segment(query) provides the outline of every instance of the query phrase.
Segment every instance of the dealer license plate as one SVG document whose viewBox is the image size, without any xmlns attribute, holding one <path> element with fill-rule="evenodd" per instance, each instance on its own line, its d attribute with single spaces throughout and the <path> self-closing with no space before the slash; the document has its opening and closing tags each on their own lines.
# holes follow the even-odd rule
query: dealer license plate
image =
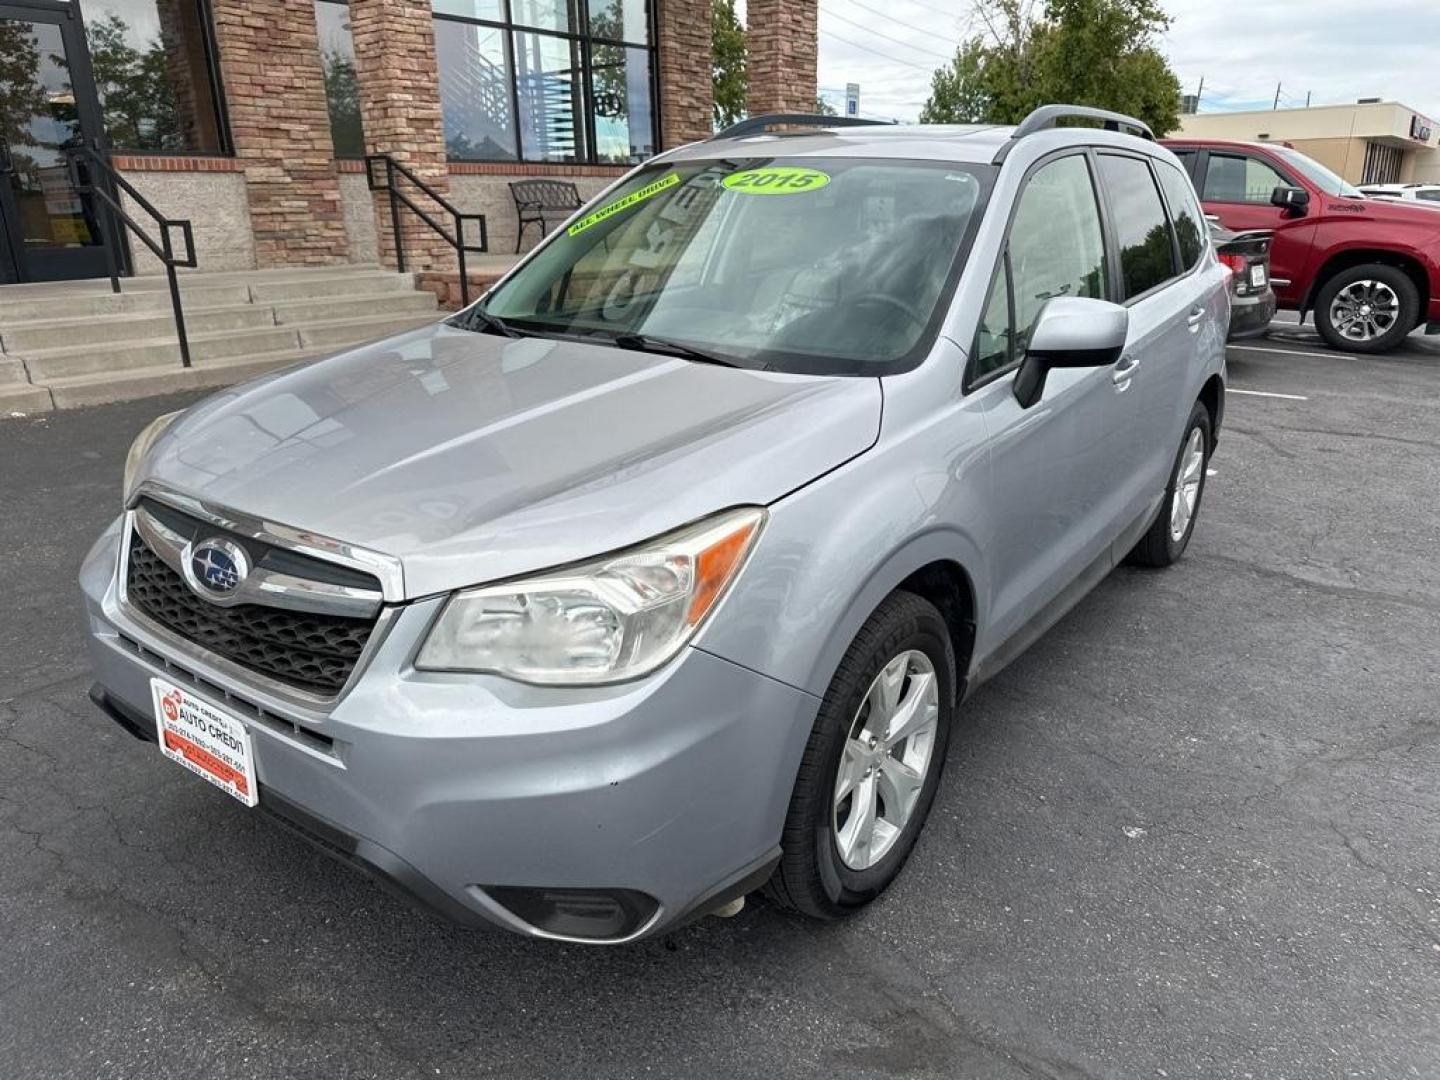
<svg viewBox="0 0 1440 1080">
<path fill-rule="evenodd" d="M 258 789 L 255 772 L 253 750 L 248 730 L 240 720 L 203 700 L 188 690 L 158 678 L 151 678 L 151 685 L 159 746 L 164 755 L 228 793 L 249 807 L 258 805 Z"/>
<path fill-rule="evenodd" d="M 1250 284 L 1256 288 L 1263 288 L 1267 282 L 1266 267 L 1262 264 L 1255 264 L 1250 267 Z"/>
</svg>

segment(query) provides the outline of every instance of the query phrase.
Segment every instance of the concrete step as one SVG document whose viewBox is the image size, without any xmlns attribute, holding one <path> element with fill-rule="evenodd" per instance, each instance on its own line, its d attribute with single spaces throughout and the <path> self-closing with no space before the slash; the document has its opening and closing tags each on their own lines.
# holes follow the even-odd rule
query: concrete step
<svg viewBox="0 0 1440 1080">
<path fill-rule="evenodd" d="M 0 352 L 11 354 L 27 354 L 39 351 L 91 344 L 116 344 L 175 337 L 174 313 L 167 309 L 163 312 L 115 314 L 77 318 L 0 323 Z M 275 323 L 273 311 L 268 305 L 259 306 L 248 304 L 214 308 L 200 308 L 185 311 L 187 332 L 191 337 L 208 333 L 273 327 Z"/>
<path fill-rule="evenodd" d="M 430 324 L 438 320 L 435 312 L 424 315 L 411 314 L 360 320 L 341 320 L 297 326 L 302 348 L 317 350 L 362 344 Z"/>
<path fill-rule="evenodd" d="M 0 418 L 52 411 L 53 406 L 51 391 L 47 388 L 22 382 L 0 384 Z"/>
<path fill-rule="evenodd" d="M 400 315 L 415 312 L 417 319 L 423 312 L 434 312 L 436 308 L 436 296 L 431 292 L 392 291 L 381 293 L 314 300 L 274 302 L 275 322 L 280 325 L 326 321 L 335 321 L 341 316 L 352 312 L 358 317 Z"/>
<path fill-rule="evenodd" d="M 123 343 L 99 349 L 93 345 L 71 346 L 27 353 L 24 358 L 31 382 L 47 383 L 55 379 L 107 372 L 117 375 L 126 370 L 167 365 L 180 366 L 180 347 L 173 336 Z M 294 327 L 282 328 L 272 327 L 214 334 L 191 335 L 189 341 L 192 361 L 198 362 L 290 350 L 299 347 L 297 331 Z"/>
<path fill-rule="evenodd" d="M 332 296 L 356 296 L 384 292 L 409 292 L 414 290 L 414 275 L 381 270 L 369 270 L 344 274 L 294 278 L 258 279 L 249 283 L 252 300 L 256 302 L 278 302 Z"/>
<path fill-rule="evenodd" d="M 173 365 L 163 365 L 133 369 L 122 372 L 101 372 L 52 380 L 45 389 L 57 409 L 67 409 L 129 400 L 195 389 L 226 386 L 246 380 L 275 369 L 299 364 L 313 356 L 299 351 L 286 350 L 272 353 L 233 358 L 202 364 L 186 369 Z"/>
<path fill-rule="evenodd" d="M 227 332 L 190 335 L 191 361 L 198 365 L 213 361 L 294 350 L 310 350 L 312 355 L 328 348 L 363 343 L 426 324 L 435 320 L 434 311 L 367 318 L 346 318 L 277 327 L 265 327 Z M 25 353 L 23 358 L 31 382 L 39 384 L 98 373 L 117 375 L 129 370 L 168 366 L 181 367 L 179 347 L 173 336 L 118 344 L 99 349 L 92 345 L 74 345 Z"/>
<path fill-rule="evenodd" d="M 0 358 L 0 388 L 6 387 L 13 383 L 24 383 L 29 380 L 22 361 L 15 359 Z"/>
<path fill-rule="evenodd" d="M 0 327 L 11 323 L 69 318 L 82 318 L 129 313 L 169 313 L 173 310 L 168 289 L 125 291 L 120 293 L 79 291 L 71 295 L 44 296 L 26 299 L 8 294 L 6 290 L 28 286 L 0 286 Z M 185 310 L 250 303 L 249 286 L 243 283 L 211 283 L 193 282 L 182 287 L 182 300 Z"/>
<path fill-rule="evenodd" d="M 285 301 L 350 294 L 355 295 L 410 291 L 414 289 L 414 276 L 364 265 L 355 267 L 332 267 L 304 270 L 248 271 L 217 273 L 194 273 L 180 277 L 182 300 L 186 310 L 249 303 L 253 301 Z M 0 326 L 6 323 L 134 312 L 169 312 L 172 306 L 165 275 L 122 279 L 122 293 L 111 293 L 108 280 L 15 285 L 0 287 Z"/>
</svg>

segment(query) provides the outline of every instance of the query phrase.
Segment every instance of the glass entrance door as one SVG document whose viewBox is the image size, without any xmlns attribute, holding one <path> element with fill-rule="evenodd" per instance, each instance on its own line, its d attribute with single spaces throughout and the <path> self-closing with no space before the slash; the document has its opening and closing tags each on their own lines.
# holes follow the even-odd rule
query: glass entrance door
<svg viewBox="0 0 1440 1080">
<path fill-rule="evenodd" d="M 0 283 L 94 277 L 106 274 L 104 235 L 95 217 L 90 199 L 76 192 L 69 180 L 64 151 L 98 135 L 98 107 L 80 26 L 71 4 L 26 5 L 0 3 Z"/>
</svg>

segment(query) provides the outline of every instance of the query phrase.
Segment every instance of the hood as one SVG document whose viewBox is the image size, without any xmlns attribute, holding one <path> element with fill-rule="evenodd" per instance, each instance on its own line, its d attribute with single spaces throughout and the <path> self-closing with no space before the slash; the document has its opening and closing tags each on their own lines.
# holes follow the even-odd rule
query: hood
<svg viewBox="0 0 1440 1080">
<path fill-rule="evenodd" d="M 400 558 L 407 597 L 423 596 L 570 562 L 642 541 L 729 506 L 770 503 L 873 446 L 880 426 L 881 394 L 879 379 L 789 375 L 727 368 L 593 344 L 532 338 L 510 339 L 436 324 L 227 391 L 187 412 L 153 448 L 140 476 L 224 507 Z"/>
</svg>

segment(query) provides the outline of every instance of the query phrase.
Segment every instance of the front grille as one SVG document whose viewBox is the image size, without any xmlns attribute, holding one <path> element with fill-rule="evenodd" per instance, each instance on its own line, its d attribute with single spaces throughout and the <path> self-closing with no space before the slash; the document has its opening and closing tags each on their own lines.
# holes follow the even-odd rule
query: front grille
<svg viewBox="0 0 1440 1080">
<path fill-rule="evenodd" d="M 131 534 L 126 585 L 126 602 L 172 633 L 216 655 L 292 687 L 325 696 L 335 696 L 347 682 L 361 656 L 375 624 L 375 620 L 306 613 L 253 604 L 219 607 L 195 596 L 182 577 L 156 555 L 138 534 Z"/>
</svg>

